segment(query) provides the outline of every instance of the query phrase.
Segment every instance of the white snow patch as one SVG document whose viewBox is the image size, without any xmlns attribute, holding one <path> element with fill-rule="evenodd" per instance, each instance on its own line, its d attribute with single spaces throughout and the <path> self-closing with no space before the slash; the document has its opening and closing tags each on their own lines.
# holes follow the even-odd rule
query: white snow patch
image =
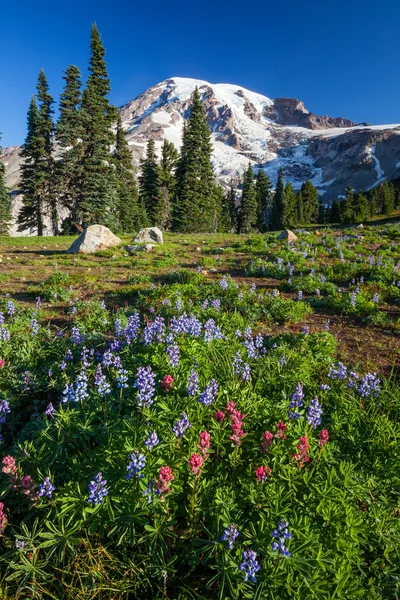
<svg viewBox="0 0 400 600">
<path fill-rule="evenodd" d="M 171 119 L 171 115 L 165 111 L 161 110 L 160 111 L 152 114 L 151 117 L 153 122 L 156 123 L 166 125 L 170 123 Z"/>
<path fill-rule="evenodd" d="M 366 148 L 369 155 L 372 160 L 374 160 L 375 164 L 375 169 L 377 176 L 375 183 L 370 186 L 366 189 L 367 191 L 380 183 L 384 180 L 386 179 L 385 174 L 381 167 L 379 159 L 375 156 L 376 146 L 374 145 Z"/>
</svg>

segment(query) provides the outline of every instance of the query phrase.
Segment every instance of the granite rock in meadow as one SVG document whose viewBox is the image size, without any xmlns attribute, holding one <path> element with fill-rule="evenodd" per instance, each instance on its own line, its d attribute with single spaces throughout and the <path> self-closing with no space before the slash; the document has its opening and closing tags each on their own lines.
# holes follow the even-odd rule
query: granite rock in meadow
<svg viewBox="0 0 400 600">
<path fill-rule="evenodd" d="M 67 253 L 73 254 L 78 253 L 91 254 L 98 251 L 114 247 L 122 244 L 122 241 L 116 236 L 107 227 L 100 225 L 91 225 L 85 229 L 82 233 L 73 243 L 67 251 Z"/>
<path fill-rule="evenodd" d="M 292 231 L 288 230 L 285 230 L 281 232 L 277 237 L 278 240 L 286 240 L 289 242 L 294 242 L 298 240 L 298 238 Z"/>
<path fill-rule="evenodd" d="M 158 244 L 163 245 L 163 235 L 161 230 L 157 227 L 151 227 L 149 228 L 142 228 L 138 233 L 134 239 L 133 242 L 137 244 Z"/>
</svg>

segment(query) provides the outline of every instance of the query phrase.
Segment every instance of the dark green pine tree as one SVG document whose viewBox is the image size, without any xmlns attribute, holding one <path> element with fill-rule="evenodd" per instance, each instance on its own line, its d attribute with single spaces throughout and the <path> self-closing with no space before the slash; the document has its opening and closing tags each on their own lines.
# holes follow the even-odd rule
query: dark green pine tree
<svg viewBox="0 0 400 600">
<path fill-rule="evenodd" d="M 303 205 L 303 213 L 304 223 L 316 223 L 318 219 L 318 212 L 319 206 L 318 191 L 309 179 L 307 179 L 301 188 L 301 192 Z"/>
<path fill-rule="evenodd" d="M 265 232 L 267 229 L 267 224 L 270 218 L 272 198 L 272 184 L 269 178 L 261 168 L 258 172 L 255 186 L 257 205 L 257 229 L 261 232 Z"/>
<path fill-rule="evenodd" d="M 226 233 L 231 233 L 231 212 L 230 214 L 231 190 L 224 190 L 219 186 L 221 191 L 220 190 L 221 198 L 221 213 L 219 221 L 219 226 L 218 231 Z"/>
<path fill-rule="evenodd" d="M 292 184 L 288 182 L 285 187 L 284 199 L 283 224 L 284 227 L 291 227 L 296 224 L 297 216 L 297 206 L 298 200 L 296 192 Z"/>
<path fill-rule="evenodd" d="M 255 185 L 254 180 L 254 172 L 251 163 L 249 163 L 248 167 L 244 174 L 240 212 L 240 233 L 249 233 L 254 229 L 257 223 L 257 202 Z"/>
<path fill-rule="evenodd" d="M 237 197 L 237 185 L 234 185 L 233 179 L 231 179 L 230 186 L 228 193 L 229 197 L 229 213 L 230 223 L 229 232 L 239 233 L 239 211 Z"/>
<path fill-rule="evenodd" d="M 81 171 L 82 176 L 76 209 L 77 219 L 84 226 L 97 223 L 113 227 L 117 225 L 116 210 L 118 199 L 115 169 L 110 156 L 110 148 L 116 142 L 112 127 L 117 118 L 117 109 L 111 105 L 107 97 L 110 91 L 110 83 L 104 58 L 105 52 L 96 24 L 93 24 L 91 34 L 91 53 L 89 65 L 89 75 L 86 87 L 83 93 L 80 115 L 83 130 Z"/>
<path fill-rule="evenodd" d="M 172 223 L 172 206 L 175 190 L 175 172 L 179 157 L 179 153 L 175 147 L 174 144 L 165 139 L 164 140 L 161 152 L 161 158 L 159 166 L 159 170 L 160 192 L 161 190 L 160 201 L 158 211 L 158 217 L 159 225 L 166 230 L 170 230 Z"/>
<path fill-rule="evenodd" d="M 69 209 L 71 216 L 64 223 L 64 232 L 66 224 L 68 230 L 76 230 L 77 216 L 76 212 L 77 208 L 76 202 L 79 196 L 82 180 L 83 139 L 84 135 L 80 109 L 82 99 L 81 76 L 78 66 L 70 65 L 64 73 L 65 86 L 60 97 L 60 113 L 55 132 L 57 142 L 63 150 L 63 154 L 57 165 L 57 181 L 58 195 L 63 206 Z"/>
<path fill-rule="evenodd" d="M 138 201 L 138 189 L 132 166 L 132 155 L 125 136 L 120 115 L 118 115 L 117 124 L 115 150 L 113 160 L 115 167 L 115 171 L 118 197 L 117 202 L 118 226 L 118 230 L 122 232 L 129 233 L 133 232 L 138 228 L 142 226 L 145 220 L 140 213 Z"/>
<path fill-rule="evenodd" d="M 386 215 L 390 215 L 394 210 L 395 198 L 395 192 L 393 184 L 389 184 L 386 180 L 384 183 L 379 186 L 379 188 L 381 199 L 381 205 L 382 207 L 381 212 Z"/>
<path fill-rule="evenodd" d="M 346 189 L 345 197 L 342 201 L 340 205 L 340 223 L 352 223 L 354 220 L 354 190 L 350 184 L 349 184 Z"/>
<path fill-rule="evenodd" d="M 355 194 L 353 202 L 353 217 L 355 221 L 364 221 L 368 215 L 368 202 L 367 198 L 363 192 L 360 191 Z"/>
<path fill-rule="evenodd" d="M 334 200 L 330 209 L 329 218 L 329 223 L 339 223 L 340 221 L 341 216 L 340 203 L 338 200 Z"/>
<path fill-rule="evenodd" d="M 55 181 L 53 151 L 53 133 L 54 127 L 52 119 L 53 111 L 52 106 L 54 102 L 48 91 L 48 83 L 43 70 L 41 70 L 38 79 L 37 88 L 38 106 L 35 97 L 32 98 L 28 112 L 27 135 L 21 155 L 24 161 L 21 167 L 21 190 L 23 197 L 23 203 L 18 216 L 18 230 L 22 231 L 26 229 L 37 232 L 37 236 L 42 236 L 44 231 L 44 214 L 49 212 L 54 234 L 58 234 L 58 206 Z"/>
<path fill-rule="evenodd" d="M 7 235 L 11 221 L 12 217 L 11 212 L 11 198 L 6 186 L 5 181 L 5 168 L 4 164 L 0 161 L 0 235 Z M 0 156 L 3 149 L 0 146 Z"/>
<path fill-rule="evenodd" d="M 139 197 L 141 203 L 144 207 L 151 226 L 161 225 L 161 218 L 159 213 L 161 202 L 160 171 L 155 152 L 155 143 L 153 139 L 149 139 L 147 145 L 146 158 L 141 161 L 141 173 L 139 179 Z"/>
<path fill-rule="evenodd" d="M 323 224 L 326 222 L 327 215 L 325 206 L 321 199 L 319 201 L 318 219 L 318 223 Z"/>
<path fill-rule="evenodd" d="M 176 185 L 174 219 L 174 229 L 187 232 L 204 232 L 217 230 L 218 210 L 216 199 L 216 190 L 211 159 L 212 151 L 211 132 L 206 119 L 205 109 L 201 103 L 199 92 L 196 87 L 192 100 L 190 115 L 184 135 L 181 152 L 176 171 Z"/>
<path fill-rule="evenodd" d="M 275 192 L 273 199 L 271 212 L 270 223 L 270 229 L 274 230 L 278 230 L 283 228 L 283 222 L 285 199 L 285 191 L 283 177 L 283 171 L 281 167 L 278 172 L 278 177 Z"/>
<path fill-rule="evenodd" d="M 301 189 L 298 195 L 297 207 L 297 211 L 296 224 L 302 224 L 305 222 L 304 219 L 304 210 L 303 199 Z"/>
</svg>

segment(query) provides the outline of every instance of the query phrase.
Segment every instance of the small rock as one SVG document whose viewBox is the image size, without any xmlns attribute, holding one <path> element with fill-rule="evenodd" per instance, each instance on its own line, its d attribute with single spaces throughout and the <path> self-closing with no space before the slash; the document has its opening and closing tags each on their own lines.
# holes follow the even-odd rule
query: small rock
<svg viewBox="0 0 400 600">
<path fill-rule="evenodd" d="M 216 273 L 217 271 L 217 269 L 215 268 L 210 268 L 209 271 L 211 273 Z"/>
<path fill-rule="evenodd" d="M 163 235 L 161 231 L 158 227 L 151 227 L 149 228 L 143 228 L 138 232 L 133 241 L 134 243 L 141 244 L 158 244 L 163 245 Z"/>
<path fill-rule="evenodd" d="M 201 251 L 201 247 L 196 247 L 196 251 L 200 252 Z"/>
<path fill-rule="evenodd" d="M 297 236 L 291 231 L 289 230 L 284 230 L 278 235 L 276 239 L 281 240 L 286 240 L 289 242 L 294 242 L 298 240 Z"/>
</svg>

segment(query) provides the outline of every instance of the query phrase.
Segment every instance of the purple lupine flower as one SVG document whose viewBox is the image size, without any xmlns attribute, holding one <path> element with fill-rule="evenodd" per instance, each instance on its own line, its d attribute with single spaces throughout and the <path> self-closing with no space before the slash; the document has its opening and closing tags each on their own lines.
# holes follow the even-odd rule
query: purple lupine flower
<svg viewBox="0 0 400 600">
<path fill-rule="evenodd" d="M 220 299 L 216 298 L 211 301 L 211 304 L 212 308 L 218 311 L 220 310 L 221 303 Z"/>
<path fill-rule="evenodd" d="M 168 355 L 169 363 L 171 367 L 175 367 L 179 366 L 180 358 L 180 350 L 178 345 L 175 341 L 174 343 L 167 345 L 166 351 Z"/>
<path fill-rule="evenodd" d="M 0 311 L 0 325 L 2 325 L 5 321 L 4 313 Z"/>
<path fill-rule="evenodd" d="M 129 316 L 128 321 L 127 327 L 123 331 L 122 333 L 125 338 L 127 344 L 129 344 L 133 341 L 137 340 L 139 334 L 140 328 L 140 315 L 137 311 L 133 315 Z"/>
<path fill-rule="evenodd" d="M 290 401 L 288 409 L 288 415 L 290 420 L 294 419 L 292 418 L 300 419 L 301 415 L 295 408 L 301 408 L 303 405 L 303 401 L 304 397 L 303 388 L 302 384 L 298 383 L 294 391 L 290 397 Z"/>
<path fill-rule="evenodd" d="M 303 300 L 303 294 L 302 290 L 298 290 L 297 297 L 297 298 L 299 301 Z"/>
<path fill-rule="evenodd" d="M 282 366 L 284 366 L 288 363 L 288 359 L 284 356 L 283 356 L 278 359 L 278 363 Z"/>
<path fill-rule="evenodd" d="M 304 336 L 305 335 L 309 334 L 310 330 L 310 328 L 306 325 L 304 325 L 301 330 L 301 332 Z"/>
<path fill-rule="evenodd" d="M 24 373 L 23 380 L 23 391 L 29 391 L 31 388 L 33 382 L 30 374 L 28 370 L 27 369 Z"/>
<path fill-rule="evenodd" d="M 138 405 L 139 407 L 143 406 L 148 407 L 152 404 L 154 400 L 155 388 L 155 374 L 152 370 L 150 366 L 145 367 L 139 367 L 136 376 L 136 380 L 133 386 L 139 390 L 138 395 Z"/>
<path fill-rule="evenodd" d="M 71 340 L 74 344 L 78 345 L 82 343 L 83 341 L 83 337 L 80 333 L 79 329 L 77 327 L 73 327 L 71 331 Z"/>
<path fill-rule="evenodd" d="M 176 437 L 183 437 L 186 429 L 191 427 L 191 424 L 190 424 L 186 413 L 182 413 L 181 419 L 176 421 L 176 422 L 172 430 Z"/>
<path fill-rule="evenodd" d="M 228 281 L 225 275 L 219 280 L 218 284 L 221 288 L 221 289 L 225 291 L 228 289 L 229 285 Z"/>
<path fill-rule="evenodd" d="M 15 542 L 15 547 L 20 550 L 23 550 L 25 546 L 25 544 L 23 540 L 21 540 L 17 539 Z"/>
<path fill-rule="evenodd" d="M 219 339 L 219 340 L 223 339 L 223 335 L 221 329 L 215 323 L 214 319 L 208 319 L 204 325 L 204 340 L 205 342 L 209 342 L 215 339 Z"/>
<path fill-rule="evenodd" d="M 201 321 L 198 319 L 192 314 L 186 319 L 185 328 L 186 326 L 186 333 L 190 335 L 192 335 L 196 337 L 200 337 L 202 330 L 203 327 Z"/>
<path fill-rule="evenodd" d="M 45 411 L 45 414 L 49 417 L 53 417 L 55 411 L 54 407 L 52 403 L 49 403 Z"/>
<path fill-rule="evenodd" d="M 260 354 L 259 350 L 255 345 L 253 338 L 249 337 L 247 337 L 243 343 L 244 348 L 245 347 L 247 354 L 248 358 L 252 359 L 256 359 L 260 358 Z"/>
<path fill-rule="evenodd" d="M 192 397 L 196 396 L 199 390 L 199 377 L 197 372 L 193 369 L 192 369 L 189 375 L 187 382 L 187 391 L 188 395 Z"/>
<path fill-rule="evenodd" d="M 244 572 L 244 581 L 247 582 L 249 578 L 254 582 L 256 582 L 256 574 L 260 568 L 260 566 L 257 560 L 257 556 L 256 552 L 252 551 L 250 548 L 242 553 L 242 562 L 239 566 L 238 569 Z"/>
<path fill-rule="evenodd" d="M 244 292 L 240 291 L 239 290 L 238 295 L 237 297 L 238 301 L 242 301 L 244 296 L 243 297 L 243 293 Z"/>
<path fill-rule="evenodd" d="M 152 431 L 148 436 L 144 443 L 147 448 L 148 451 L 151 451 L 159 442 L 159 440 L 157 435 L 155 431 Z"/>
<path fill-rule="evenodd" d="M 8 316 L 14 316 L 16 312 L 16 308 L 14 303 L 12 302 L 14 301 L 9 300 L 7 304 L 7 308 L 6 308 Z"/>
<path fill-rule="evenodd" d="M 208 308 L 209 303 L 208 299 L 205 299 L 202 304 L 202 309 L 205 310 Z"/>
<path fill-rule="evenodd" d="M 320 390 L 323 391 L 329 391 L 331 389 L 329 385 L 327 384 L 321 384 L 320 386 Z"/>
<path fill-rule="evenodd" d="M 0 342 L 3 341 L 9 341 L 11 336 L 10 332 L 6 327 L 2 326 L 1 328 L 0 326 Z"/>
<path fill-rule="evenodd" d="M 108 494 L 106 487 L 107 481 L 103 479 L 102 473 L 100 471 L 88 485 L 89 498 L 88 496 L 88 503 L 92 503 L 96 506 L 104 503 L 104 499 Z"/>
<path fill-rule="evenodd" d="M 373 295 L 372 300 L 375 304 L 378 304 L 379 302 L 379 295 L 376 291 Z"/>
<path fill-rule="evenodd" d="M 360 395 L 364 398 L 367 398 L 373 396 L 377 396 L 379 392 L 380 388 L 380 380 L 376 373 L 368 373 L 362 377 L 361 381 L 357 390 Z"/>
<path fill-rule="evenodd" d="M 65 356 L 65 360 L 68 361 L 73 361 L 74 359 L 73 355 L 70 349 L 68 348 L 66 351 Z"/>
<path fill-rule="evenodd" d="M 177 298 L 175 302 L 175 309 L 179 312 L 181 312 L 183 308 L 183 304 L 181 298 Z"/>
<path fill-rule="evenodd" d="M 5 422 L 6 418 L 6 415 L 10 413 L 11 411 L 9 404 L 6 400 L 0 399 L 0 424 Z"/>
<path fill-rule="evenodd" d="M 343 363 L 339 361 L 336 367 L 332 365 L 330 365 L 328 373 L 328 377 L 331 379 L 336 380 L 345 380 L 347 377 L 347 368 Z"/>
<path fill-rule="evenodd" d="M 224 530 L 223 534 L 220 539 L 222 540 L 220 541 L 227 541 L 228 543 L 228 549 L 231 550 L 235 541 L 239 534 L 239 532 L 236 525 L 232 524 L 231 524 Z"/>
<path fill-rule="evenodd" d="M 67 367 L 67 364 L 64 359 L 60 364 L 59 366 L 61 371 L 65 371 Z"/>
<path fill-rule="evenodd" d="M 97 389 L 98 393 L 103 396 L 108 395 L 111 391 L 111 385 L 108 383 L 106 378 L 102 371 L 101 365 L 99 364 L 96 370 L 94 381 L 94 384 Z"/>
<path fill-rule="evenodd" d="M 147 496 L 147 502 L 149 505 L 152 501 L 155 494 L 156 496 L 158 492 L 157 487 L 155 490 L 156 485 L 156 481 L 154 480 L 150 480 L 148 487 L 141 493 L 146 496 Z"/>
<path fill-rule="evenodd" d="M 218 384 L 212 379 L 206 387 L 205 389 L 200 395 L 198 399 L 199 402 L 207 406 L 212 404 L 216 398 L 217 397 L 219 388 L 218 389 Z"/>
<path fill-rule="evenodd" d="M 46 477 L 43 482 L 43 483 L 39 484 L 39 492 L 38 494 L 41 498 L 41 496 L 45 496 L 49 499 L 53 498 L 52 497 L 52 493 L 56 488 L 51 482 L 49 477 Z"/>
<path fill-rule="evenodd" d="M 351 307 L 355 307 L 357 302 L 357 295 L 355 291 L 351 292 L 351 293 L 349 302 Z"/>
<path fill-rule="evenodd" d="M 32 332 L 31 335 L 34 336 L 38 334 L 39 332 L 39 324 L 36 318 L 36 317 L 35 313 L 34 313 L 30 322 L 30 328 Z"/>
<path fill-rule="evenodd" d="M 272 542 L 271 545 L 273 551 L 279 551 L 283 556 L 290 557 L 291 555 L 287 547 L 285 547 L 286 540 L 291 539 L 292 535 L 288 530 L 289 524 L 286 520 L 279 520 L 278 524 L 276 529 L 272 531 L 272 535 L 277 541 Z"/>
<path fill-rule="evenodd" d="M 144 477 L 144 474 L 140 472 L 142 471 L 146 464 L 146 459 L 144 455 L 140 454 L 138 450 L 135 450 L 133 453 L 129 454 L 130 461 L 127 466 L 127 472 L 126 479 L 132 479 L 136 474 L 139 479 Z"/>
<path fill-rule="evenodd" d="M 127 389 L 128 387 L 128 371 L 124 369 L 119 369 L 117 372 L 116 383 L 117 381 L 117 388 L 120 389 Z"/>
<path fill-rule="evenodd" d="M 308 424 L 312 426 L 314 430 L 321 424 L 322 420 L 321 416 L 323 411 L 321 406 L 318 401 L 317 396 L 312 400 L 311 400 L 307 409 L 307 420 Z"/>
<path fill-rule="evenodd" d="M 166 327 L 163 317 L 157 316 L 154 321 L 148 321 L 145 328 L 143 332 L 143 341 L 146 346 L 151 344 L 155 341 L 160 342 L 164 341 L 165 337 L 165 331 Z"/>
</svg>

